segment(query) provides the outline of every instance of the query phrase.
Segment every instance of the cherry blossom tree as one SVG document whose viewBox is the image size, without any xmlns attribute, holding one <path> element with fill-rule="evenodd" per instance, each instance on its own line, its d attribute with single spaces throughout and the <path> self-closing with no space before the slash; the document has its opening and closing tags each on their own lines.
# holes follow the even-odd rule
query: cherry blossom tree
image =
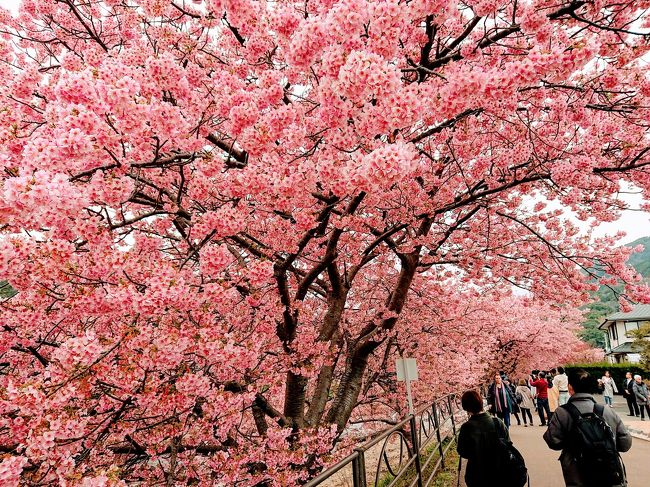
<svg viewBox="0 0 650 487">
<path fill-rule="evenodd" d="M 397 354 L 419 355 L 426 372 L 417 392 L 423 400 L 447 388 L 446 375 L 463 376 L 463 386 L 479 382 L 490 368 L 505 364 L 516 370 L 542 359 L 521 342 L 538 343 L 547 361 L 578 351 L 571 332 L 577 307 L 597 284 L 626 283 L 623 300 L 650 300 L 650 294 L 625 263 L 630 249 L 616 248 L 617 236 L 595 240 L 580 229 L 616 219 L 624 205 L 619 192 L 628 183 L 646 193 L 650 188 L 649 85 L 644 58 L 649 49 L 649 1 L 348 0 L 344 1 L 23 0 L 18 17 L 0 9 L 0 172 L 2 176 L 0 274 L 18 293 L 2 302 L 0 353 L 0 478 L 3 484 L 122 485 L 127 482 L 214 485 L 294 485 L 320 469 L 334 442 L 344 443 L 347 424 L 400 408 L 393 378 L 386 373 Z M 547 334 L 557 332 L 569 345 L 558 351 Z"/>
</svg>

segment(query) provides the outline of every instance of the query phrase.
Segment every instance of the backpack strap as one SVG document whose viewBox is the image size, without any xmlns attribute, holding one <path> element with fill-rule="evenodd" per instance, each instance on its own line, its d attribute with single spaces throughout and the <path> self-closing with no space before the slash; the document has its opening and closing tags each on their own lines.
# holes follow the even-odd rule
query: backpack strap
<svg viewBox="0 0 650 487">
<path fill-rule="evenodd" d="M 571 416 L 571 417 L 574 422 L 578 420 L 578 419 L 582 417 L 582 413 L 578 409 L 570 400 L 569 402 L 562 406 L 561 407 L 565 409 Z M 593 412 L 599 417 L 604 420 L 604 406 L 600 404 L 594 404 Z"/>
<path fill-rule="evenodd" d="M 571 417 L 574 424 L 582 417 L 582 414 L 574 404 L 570 401 L 564 405 L 560 406 L 563 408 L 569 413 Z"/>
<path fill-rule="evenodd" d="M 594 407 L 594 413 L 601 418 L 604 419 L 604 406 L 600 404 L 595 404 Z"/>
</svg>

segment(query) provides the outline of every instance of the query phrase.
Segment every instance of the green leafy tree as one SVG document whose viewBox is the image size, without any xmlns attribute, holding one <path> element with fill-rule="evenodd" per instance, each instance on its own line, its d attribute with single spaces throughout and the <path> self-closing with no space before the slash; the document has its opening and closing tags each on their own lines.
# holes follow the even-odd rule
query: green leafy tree
<svg viewBox="0 0 650 487">
<path fill-rule="evenodd" d="M 3 280 L 0 280 L 0 299 L 6 299 L 11 297 L 15 295 L 17 293 L 16 292 L 7 281 Z"/>
<path fill-rule="evenodd" d="M 613 312 L 615 308 L 611 303 L 601 302 L 595 302 L 588 305 L 587 306 L 588 311 L 586 315 L 586 319 L 583 323 L 583 329 L 578 333 L 581 340 L 595 347 L 604 348 L 606 344 L 604 332 L 598 328 L 605 316 Z"/>
<path fill-rule="evenodd" d="M 638 330 L 631 331 L 630 334 L 634 339 L 633 346 L 632 344 L 633 350 L 641 355 L 641 363 L 647 371 L 650 367 L 650 340 L 646 339 L 650 336 L 650 323 L 645 323 L 644 325 L 640 326 Z"/>
<path fill-rule="evenodd" d="M 605 348 L 605 333 L 601 330 L 598 327 L 607 316 L 619 310 L 617 295 L 623 292 L 622 286 L 610 287 L 602 286 L 592 295 L 595 301 L 584 307 L 587 312 L 578 337 L 585 342 L 596 347 Z M 637 271 L 646 280 L 650 279 L 650 236 L 638 239 L 626 245 L 629 247 L 644 246 L 644 250 L 640 252 L 632 254 L 627 263 Z"/>
</svg>

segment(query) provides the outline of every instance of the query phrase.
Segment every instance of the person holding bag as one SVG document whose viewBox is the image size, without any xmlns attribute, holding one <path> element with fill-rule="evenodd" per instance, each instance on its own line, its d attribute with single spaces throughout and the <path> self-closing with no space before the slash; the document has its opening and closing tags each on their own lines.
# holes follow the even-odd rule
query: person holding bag
<svg viewBox="0 0 650 487">
<path fill-rule="evenodd" d="M 614 381 L 611 377 L 609 371 L 605 371 L 605 375 L 601 378 L 601 382 L 603 385 L 603 394 L 605 403 L 611 407 L 613 407 L 613 399 L 614 393 L 618 393 L 618 389 Z"/>
<path fill-rule="evenodd" d="M 531 410 L 535 409 L 534 400 L 530 388 L 526 384 L 526 380 L 520 379 L 515 392 L 517 401 L 522 414 L 524 425 L 526 427 L 528 426 L 527 421 L 527 415 L 531 426 L 534 426 Z"/>
<path fill-rule="evenodd" d="M 465 474 L 465 480 L 467 487 L 523 487 L 528 479 L 526 466 L 523 458 L 510 441 L 508 430 L 502 420 L 487 413 L 483 409 L 483 401 L 479 391 L 471 390 L 464 393 L 461 398 L 461 406 L 468 413 L 469 419 L 461 426 L 457 442 L 457 451 L 460 457 L 459 468 L 460 473 L 462 459 L 467 459 L 467 466 Z"/>
</svg>

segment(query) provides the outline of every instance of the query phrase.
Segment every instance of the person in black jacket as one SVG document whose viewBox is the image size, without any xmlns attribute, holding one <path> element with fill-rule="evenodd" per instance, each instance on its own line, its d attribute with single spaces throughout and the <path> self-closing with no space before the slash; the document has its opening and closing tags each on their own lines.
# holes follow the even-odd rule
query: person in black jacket
<svg viewBox="0 0 650 487">
<path fill-rule="evenodd" d="M 623 383 L 622 391 L 627 402 L 629 410 L 628 416 L 639 417 L 639 407 L 636 401 L 633 389 L 634 384 L 634 380 L 630 371 L 626 372 L 626 378 Z"/>
<path fill-rule="evenodd" d="M 501 375 L 498 372 L 495 376 L 494 382 L 488 387 L 487 400 L 490 412 L 495 415 L 503 421 L 508 429 L 510 426 L 510 415 L 514 410 L 517 405 L 513 391 L 504 382 Z"/>
<path fill-rule="evenodd" d="M 468 412 L 469 420 L 461 426 L 457 443 L 457 450 L 460 457 L 468 460 L 465 476 L 466 487 L 493 487 L 501 484 L 504 474 L 500 469 L 497 454 L 498 450 L 496 446 L 499 438 L 509 441 L 508 431 L 504 423 L 500 420 L 483 411 L 483 401 L 481 395 L 476 391 L 466 391 L 461 398 L 461 404 L 464 410 Z"/>
</svg>

